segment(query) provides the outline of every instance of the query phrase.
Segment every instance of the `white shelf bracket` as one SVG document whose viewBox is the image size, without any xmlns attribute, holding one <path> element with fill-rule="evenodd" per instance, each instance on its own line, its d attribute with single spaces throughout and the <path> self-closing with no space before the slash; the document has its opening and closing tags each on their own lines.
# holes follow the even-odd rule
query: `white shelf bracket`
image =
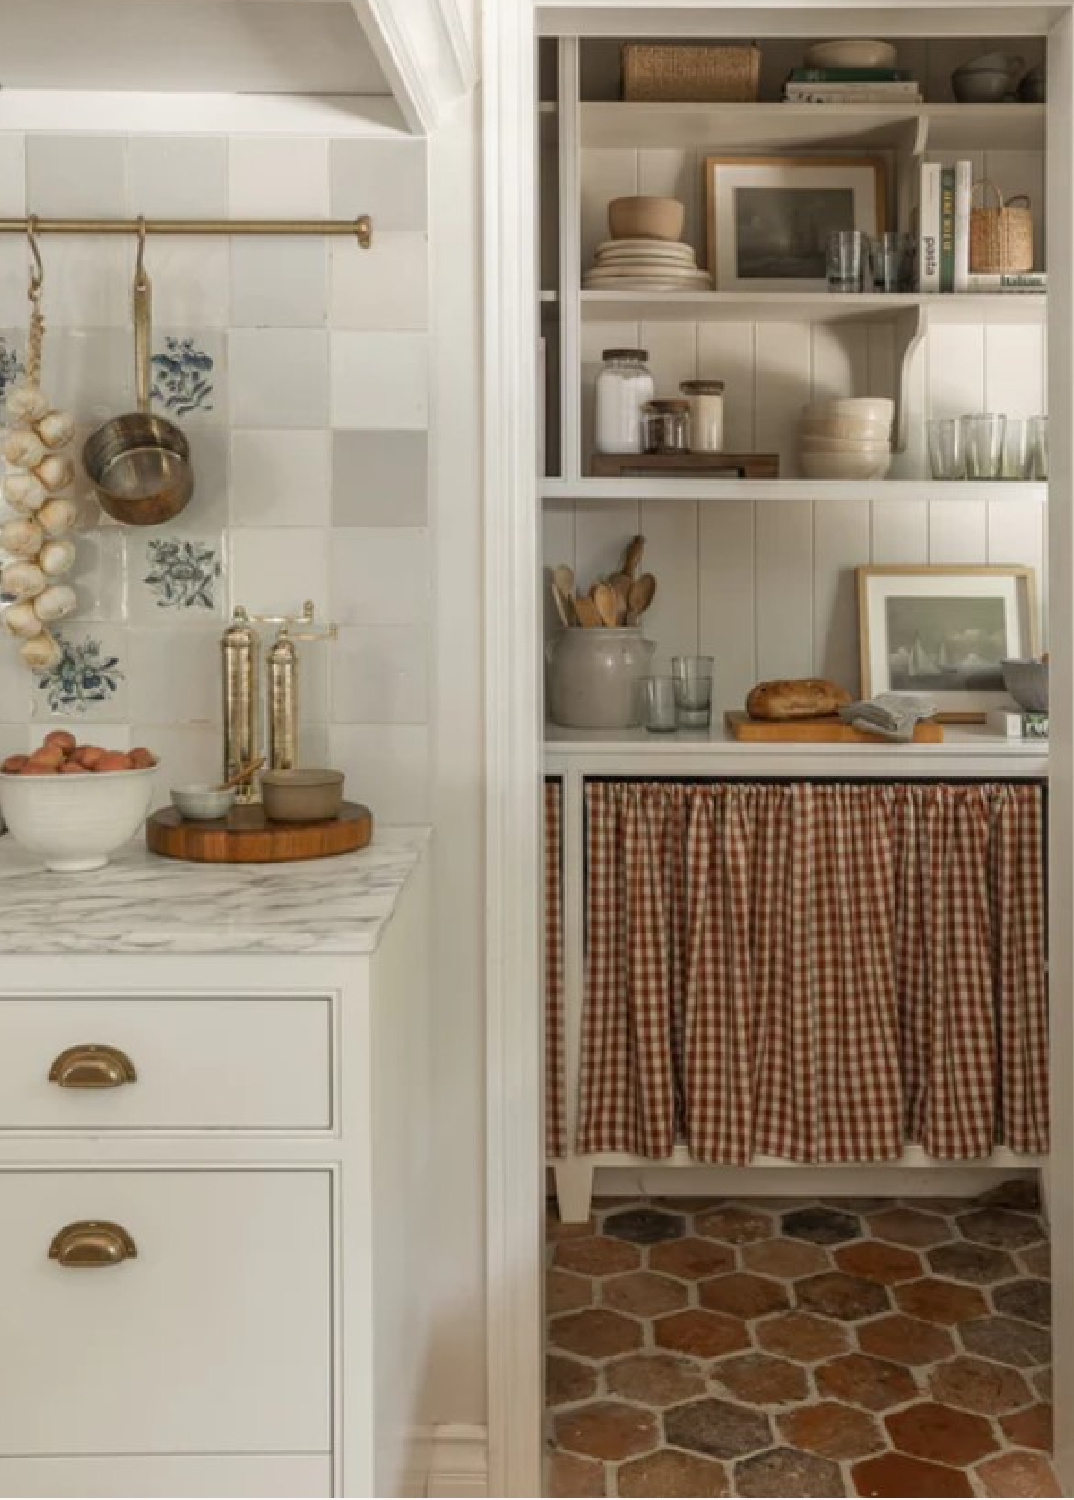
<svg viewBox="0 0 1074 1500">
<path fill-rule="evenodd" d="M 899 313 L 895 324 L 896 355 L 898 366 L 893 449 L 897 453 L 905 453 L 908 443 L 910 399 L 910 372 L 914 357 L 925 337 L 928 327 L 928 313 L 925 307 L 919 305 Z"/>
</svg>

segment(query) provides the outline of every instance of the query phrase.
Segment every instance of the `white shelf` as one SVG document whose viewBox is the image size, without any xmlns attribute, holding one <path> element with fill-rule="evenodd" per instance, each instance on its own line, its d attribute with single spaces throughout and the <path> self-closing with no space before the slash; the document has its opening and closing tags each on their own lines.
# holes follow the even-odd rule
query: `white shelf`
<svg viewBox="0 0 1074 1500">
<path fill-rule="evenodd" d="M 539 492 L 543 500 L 580 500 L 589 502 L 646 501 L 694 499 L 701 501 L 748 500 L 769 503 L 805 503 L 829 501 L 970 501 L 1019 500 L 1031 505 L 1046 504 L 1048 489 L 1046 482 L 897 480 L 853 481 L 786 479 L 769 480 L 713 479 L 680 476 L 664 478 L 582 478 L 575 481 L 549 477 L 539 481 Z"/>
<path fill-rule="evenodd" d="M 667 148 L 721 151 L 740 148 L 750 154 L 780 148 L 798 149 L 854 145 L 877 148 L 913 147 L 916 141 L 932 153 L 987 149 L 1044 150 L 1046 106 L 1010 103 L 991 105 L 927 104 L 710 104 L 594 102 L 581 104 L 579 111 L 580 138 L 583 148 Z"/>
<path fill-rule="evenodd" d="M 699 322 L 703 321 L 843 323 L 856 321 L 889 322 L 904 314 L 925 313 L 931 323 L 1014 324 L 1042 325 L 1047 319 L 1047 293 L 962 293 L 958 294 L 868 293 L 844 295 L 795 292 L 748 293 L 736 292 L 649 292 L 583 291 L 580 295 L 582 321 L 646 322 L 659 321 Z"/>
</svg>

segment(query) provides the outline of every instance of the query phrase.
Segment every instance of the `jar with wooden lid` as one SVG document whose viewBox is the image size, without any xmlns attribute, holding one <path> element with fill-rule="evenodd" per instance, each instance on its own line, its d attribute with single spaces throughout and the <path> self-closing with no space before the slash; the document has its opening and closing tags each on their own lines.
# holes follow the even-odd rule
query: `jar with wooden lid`
<svg viewBox="0 0 1074 1500">
<path fill-rule="evenodd" d="M 690 451 L 697 453 L 721 453 L 724 447 L 724 381 L 711 379 L 697 379 L 680 382 L 680 391 L 689 402 L 690 422 Z"/>
<path fill-rule="evenodd" d="M 663 399 L 648 401 L 643 412 L 644 451 L 648 454 L 688 453 L 690 449 L 690 402 L 684 399 Z"/>
<path fill-rule="evenodd" d="M 600 454 L 636 454 L 643 451 L 642 412 L 645 404 L 651 400 L 654 392 L 653 377 L 647 366 L 648 350 L 636 348 L 619 348 L 603 350 L 603 365 L 596 379 L 595 404 L 595 447 Z"/>
</svg>

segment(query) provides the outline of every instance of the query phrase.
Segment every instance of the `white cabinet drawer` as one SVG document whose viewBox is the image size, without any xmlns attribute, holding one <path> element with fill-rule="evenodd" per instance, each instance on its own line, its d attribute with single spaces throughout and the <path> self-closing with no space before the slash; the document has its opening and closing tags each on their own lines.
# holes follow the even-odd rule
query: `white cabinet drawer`
<svg viewBox="0 0 1074 1500">
<path fill-rule="evenodd" d="M 0 1172 L 0 1320 L 4 1352 L 0 1362 L 0 1455 L 203 1454 L 326 1453 L 331 1447 L 331 1177 L 322 1170 L 156 1171 Z M 71 1267 L 48 1257 L 56 1232 L 76 1221 L 111 1221 L 132 1236 L 137 1255 L 118 1264 Z"/>
<path fill-rule="evenodd" d="M 133 1500 L 138 1497 L 253 1497 L 259 1500 L 300 1496 L 305 1500 L 332 1495 L 331 1457 L 327 1455 L 302 1455 L 112 1456 L 105 1458 L 0 1458 L 0 1497 L 78 1497 L 82 1500 Z"/>
<path fill-rule="evenodd" d="M 0 1129 L 129 1129 L 327 1129 L 331 1124 L 331 1001 L 327 998 L 135 998 L 13 998 L 0 1001 Z M 75 1061 L 76 1083 L 94 1083 L 94 1069 L 111 1063 L 115 1049 L 130 1059 L 136 1078 L 113 1087 L 63 1087 L 48 1077 L 59 1057 L 86 1045 L 113 1050 Z"/>
</svg>

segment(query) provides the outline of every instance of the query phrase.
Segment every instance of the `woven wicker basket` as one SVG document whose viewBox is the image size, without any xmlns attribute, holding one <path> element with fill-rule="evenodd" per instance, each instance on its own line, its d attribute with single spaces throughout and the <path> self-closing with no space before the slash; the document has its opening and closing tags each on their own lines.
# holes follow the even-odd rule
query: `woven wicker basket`
<svg viewBox="0 0 1074 1500">
<path fill-rule="evenodd" d="M 999 203 L 994 207 L 972 207 L 970 218 L 969 270 L 974 273 L 1030 272 L 1034 265 L 1034 246 L 1033 223 L 1029 199 L 1023 195 L 1004 201 L 1002 194 L 994 184 L 986 180 L 973 184 L 973 191 L 990 189 Z"/>
<path fill-rule="evenodd" d="M 622 92 L 624 100 L 634 102 L 689 102 L 736 103 L 757 101 L 759 90 L 761 52 L 756 45 L 664 44 L 626 43 L 621 48 Z"/>
</svg>

